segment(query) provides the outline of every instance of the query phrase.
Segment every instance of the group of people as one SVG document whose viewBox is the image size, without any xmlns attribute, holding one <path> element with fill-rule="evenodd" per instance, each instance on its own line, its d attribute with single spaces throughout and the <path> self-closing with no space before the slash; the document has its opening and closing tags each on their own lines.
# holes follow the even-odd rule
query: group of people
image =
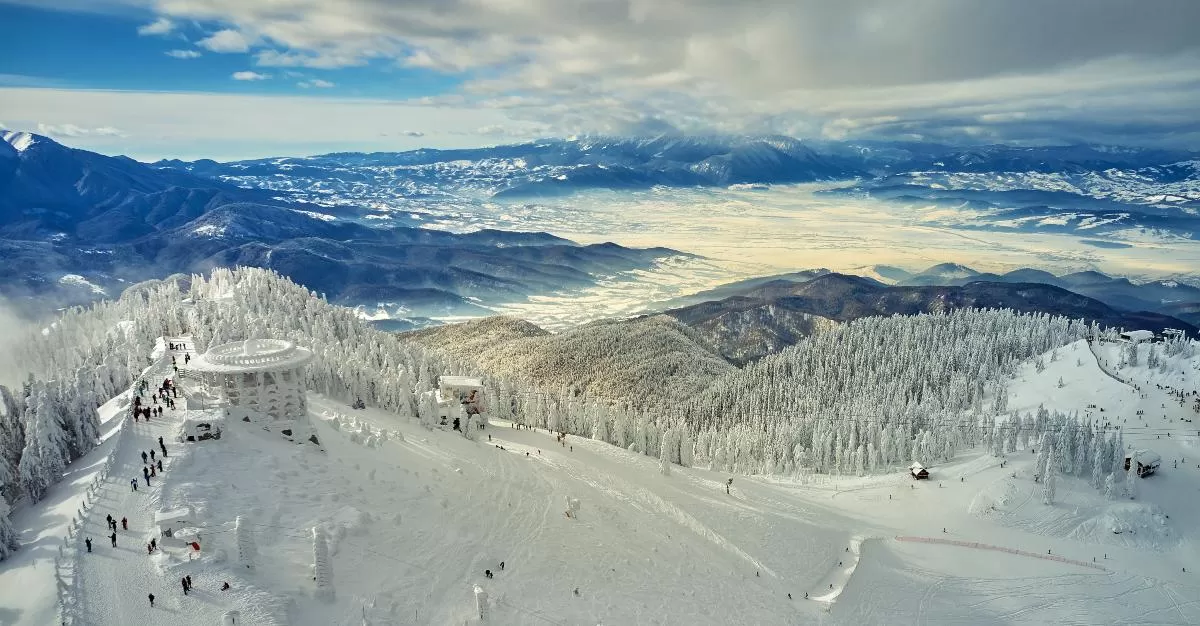
<svg viewBox="0 0 1200 626">
<path fill-rule="evenodd" d="M 494 577 L 494 573 L 489 569 L 485 569 L 484 574 L 486 578 L 490 579 Z M 503 571 L 505 568 L 505 562 L 501 561 L 498 566 L 499 571 Z"/>
<path fill-rule="evenodd" d="M 162 436 L 158 436 L 158 442 L 161 453 L 159 457 L 153 447 L 148 454 L 145 450 L 141 452 L 141 457 L 143 461 L 143 476 L 147 487 L 150 486 L 150 477 L 156 477 L 158 473 L 163 471 L 162 458 L 167 457 L 167 450 Z M 137 491 L 138 485 L 136 477 L 131 480 L 131 491 Z"/>
<path fill-rule="evenodd" d="M 106 515 L 107 529 L 111 531 L 109 537 L 113 548 L 117 548 L 117 527 L 118 521 L 110 514 Z M 85 543 L 87 552 L 92 552 L 92 539 L 86 536 Z M 128 530 L 128 518 L 122 517 L 120 521 L 123 530 Z"/>
<path fill-rule="evenodd" d="M 161 417 L 164 406 L 174 411 L 175 407 L 174 399 L 178 397 L 178 390 L 170 379 L 166 378 L 163 383 L 150 398 L 154 406 L 146 405 L 143 400 L 143 394 L 148 386 L 144 380 L 140 381 L 137 387 L 137 392 L 134 396 L 131 411 L 134 420 L 139 422 L 139 418 L 144 418 L 147 422 L 152 417 Z"/>
</svg>

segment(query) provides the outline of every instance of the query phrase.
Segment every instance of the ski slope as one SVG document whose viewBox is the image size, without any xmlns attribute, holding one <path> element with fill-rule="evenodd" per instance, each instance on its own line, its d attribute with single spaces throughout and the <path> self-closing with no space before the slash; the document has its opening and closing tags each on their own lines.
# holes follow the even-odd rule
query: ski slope
<svg viewBox="0 0 1200 626">
<path fill-rule="evenodd" d="M 931 481 L 913 482 L 904 470 L 873 477 L 797 476 L 735 476 L 730 494 L 725 493 L 726 474 L 675 466 L 664 476 L 655 459 L 573 436 L 560 445 L 551 434 L 494 422 L 471 441 L 454 431 L 426 430 L 410 419 L 372 409 L 358 410 L 310 393 L 310 413 L 322 447 L 293 443 L 239 421 L 230 422 L 220 440 L 184 445 L 171 440 L 184 411 L 133 428 L 114 450 L 114 469 L 82 528 L 96 541 L 93 554 L 80 554 L 75 623 L 105 625 L 145 623 L 220 624 L 225 611 L 237 610 L 246 624 L 458 624 L 479 622 L 473 588 L 486 590 L 488 624 L 811 624 L 1200 623 L 1199 532 L 1200 442 L 1185 421 L 1192 409 L 1164 401 L 1165 391 L 1134 388 L 1105 374 L 1084 342 L 1065 347 L 1039 374 L 1031 364 L 1022 367 L 1010 385 L 1010 410 L 1047 408 L 1084 413 L 1090 403 L 1127 426 L 1125 442 L 1155 449 L 1165 459 L 1161 473 L 1142 481 L 1138 500 L 1107 501 L 1082 480 L 1063 476 L 1055 505 L 1043 505 L 1031 477 L 1034 453 L 1015 451 L 1004 462 L 976 449 L 932 469 Z M 198 556 L 173 547 L 149 556 L 144 548 L 155 510 L 193 506 L 203 547 Z M 318 525 L 328 537 L 335 597 L 319 599 L 313 584 L 312 528 Z M 170 456 L 149 490 L 130 491 L 129 478 L 141 475 L 141 457 L 164 434 Z M 252 568 L 239 563 L 234 521 L 241 515 L 253 543 Z M 102 533 L 108 512 L 131 520 L 113 551 Z M 1183 384 L 1198 385 L 1195 360 L 1171 364 Z M 1158 372 L 1130 368 L 1117 374 L 1135 382 L 1163 379 Z M 34 581 L 37 572 L 5 562 L 0 575 Z M 11 623 L 48 624 L 33 610 L 16 614 Z M 184 598 L 178 578 L 191 574 L 197 590 Z M 580 501 L 578 516 L 566 516 L 568 498 Z M 1147 411 L 1145 426 L 1135 422 L 1138 409 Z M 159 597 L 152 610 L 145 595 Z"/>
</svg>

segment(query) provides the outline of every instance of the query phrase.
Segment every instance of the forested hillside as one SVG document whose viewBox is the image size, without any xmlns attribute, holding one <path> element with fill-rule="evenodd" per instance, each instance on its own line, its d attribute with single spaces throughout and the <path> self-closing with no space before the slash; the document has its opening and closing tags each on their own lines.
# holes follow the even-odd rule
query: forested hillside
<svg viewBox="0 0 1200 626">
<path fill-rule="evenodd" d="M 697 457 L 721 466 L 744 471 L 786 471 L 790 468 L 809 467 L 822 471 L 860 470 L 859 459 L 865 456 L 868 467 L 918 459 L 946 459 L 958 448 L 977 444 L 996 416 L 1006 411 L 1002 382 L 1017 363 L 1083 337 L 1090 330 L 1081 322 L 1043 315 L 1024 315 L 1006 311 L 961 310 L 946 314 L 861 319 L 809 338 L 790 348 L 721 377 L 681 411 L 698 433 Z M 916 441 L 920 450 L 909 448 Z"/>
<path fill-rule="evenodd" d="M 556 334 L 550 334 L 526 322 L 509 318 L 491 318 L 408 333 L 406 337 L 459 359 L 472 361 L 488 373 L 533 386 L 612 403 L 627 403 L 633 406 L 666 410 L 701 391 L 717 376 L 733 370 L 697 333 L 670 317 L 655 316 L 626 321 L 608 320 L 588 324 Z"/>
</svg>

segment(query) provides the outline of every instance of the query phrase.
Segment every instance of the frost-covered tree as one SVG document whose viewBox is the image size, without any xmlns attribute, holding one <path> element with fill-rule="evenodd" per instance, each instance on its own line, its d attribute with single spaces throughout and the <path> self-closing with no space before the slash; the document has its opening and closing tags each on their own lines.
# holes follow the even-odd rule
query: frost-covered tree
<svg viewBox="0 0 1200 626">
<path fill-rule="evenodd" d="M 1107 448 L 1103 437 L 1096 437 L 1094 443 L 1093 459 L 1090 483 L 1094 489 L 1103 489 L 1104 485 L 1104 478 L 1107 471 L 1105 461 L 1111 458 L 1107 451 Z"/>
<path fill-rule="evenodd" d="M 249 524 L 245 522 L 243 516 L 239 515 L 235 521 L 235 536 L 238 559 L 239 564 L 248 569 L 253 569 L 256 556 L 256 547 L 253 536 L 253 531 Z"/>
<path fill-rule="evenodd" d="M 1038 480 L 1042 480 L 1046 475 L 1049 456 L 1053 443 L 1053 437 L 1051 433 L 1047 432 L 1043 432 L 1041 437 L 1035 462 L 1034 472 Z"/>
<path fill-rule="evenodd" d="M 329 601 L 335 598 L 335 592 L 332 569 L 326 537 L 323 528 L 316 526 L 312 528 L 313 546 L 313 575 L 315 583 L 317 597 Z"/>
<path fill-rule="evenodd" d="M 591 437 L 596 440 L 607 443 L 609 441 L 608 420 L 607 410 L 598 409 L 593 425 Z"/>
<path fill-rule="evenodd" d="M 1116 474 L 1110 473 L 1105 477 L 1104 484 L 1104 494 L 1107 500 L 1113 500 L 1117 498 L 1120 492 L 1120 488 L 1115 479 Z"/>
<path fill-rule="evenodd" d="M 1138 496 L 1139 478 L 1137 473 L 1138 463 L 1137 456 L 1135 455 L 1130 459 L 1129 468 L 1126 472 L 1125 489 L 1125 494 L 1129 499 L 1134 499 Z"/>
<path fill-rule="evenodd" d="M 1043 488 L 1042 495 L 1043 503 L 1048 505 L 1053 504 L 1056 494 L 1056 489 L 1058 477 L 1058 461 L 1055 450 L 1051 447 L 1046 457 L 1045 472 L 1043 476 Z"/>
<path fill-rule="evenodd" d="M 0 498 L 0 561 L 4 560 L 19 548 L 19 537 L 11 522 L 9 504 L 2 498 Z"/>
<path fill-rule="evenodd" d="M 660 456 L 660 471 L 664 476 L 668 476 L 672 473 L 670 467 L 671 463 L 669 459 L 670 453 L 667 440 L 665 437 L 661 443 L 659 458 Z"/>
</svg>

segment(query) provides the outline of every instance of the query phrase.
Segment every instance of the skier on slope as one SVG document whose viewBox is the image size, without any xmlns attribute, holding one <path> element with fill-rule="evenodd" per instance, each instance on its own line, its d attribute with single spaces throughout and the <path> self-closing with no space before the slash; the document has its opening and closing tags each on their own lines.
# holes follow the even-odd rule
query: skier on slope
<svg viewBox="0 0 1200 626">
<path fill-rule="evenodd" d="M 158 436 L 158 441 L 160 448 L 162 452 L 162 456 L 164 457 L 168 456 L 162 436 Z"/>
<path fill-rule="evenodd" d="M 184 596 L 188 595 L 189 587 L 186 578 L 181 578 L 181 585 L 183 589 Z"/>
<path fill-rule="evenodd" d="M 124 530 L 128 530 L 128 527 L 127 518 L 123 517 L 121 521 L 122 526 Z"/>
<path fill-rule="evenodd" d="M 135 477 L 131 481 L 132 491 L 137 491 L 138 489 L 138 485 Z"/>
<path fill-rule="evenodd" d="M 148 456 L 146 451 L 142 451 L 141 453 L 141 457 L 143 461 L 144 464 L 147 463 Z"/>
<path fill-rule="evenodd" d="M 109 537 L 111 541 L 112 545 L 113 548 L 117 547 L 117 536 L 115 532 L 113 532 Z"/>
</svg>

